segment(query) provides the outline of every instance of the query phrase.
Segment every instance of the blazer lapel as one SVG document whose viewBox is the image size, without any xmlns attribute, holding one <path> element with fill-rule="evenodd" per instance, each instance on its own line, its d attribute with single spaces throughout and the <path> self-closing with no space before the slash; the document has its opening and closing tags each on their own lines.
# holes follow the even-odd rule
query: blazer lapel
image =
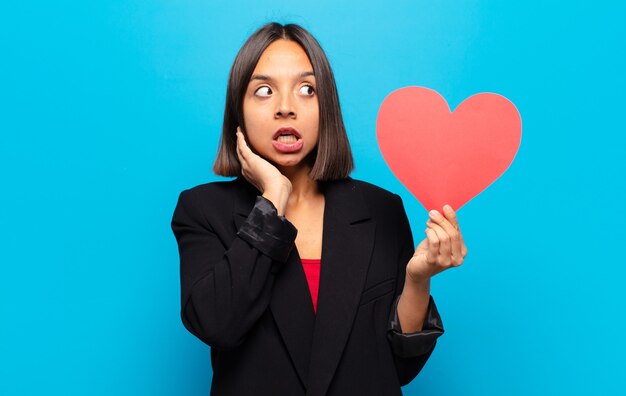
<svg viewBox="0 0 626 396">
<path fill-rule="evenodd" d="M 332 182 L 325 184 L 325 200 L 324 227 L 318 305 L 311 352 L 310 369 L 307 384 L 307 396 L 320 396 L 325 395 L 336 370 L 353 324 L 364 285 L 374 243 L 375 223 L 371 219 L 362 195 L 352 180 Z"/>
<path fill-rule="evenodd" d="M 295 368 L 308 396 L 320 396 L 325 394 L 332 380 L 348 338 L 356 313 L 365 281 L 374 242 L 375 224 L 372 220 L 362 195 L 350 178 L 346 180 L 323 183 L 325 202 L 320 281 L 318 298 L 317 317 L 314 312 L 308 285 L 297 249 L 293 250 L 287 261 L 276 275 L 270 303 L 270 308 Z M 255 198 L 260 192 L 244 180 L 240 179 L 235 199 L 234 221 L 238 230 L 251 211 Z"/>
<path fill-rule="evenodd" d="M 315 315 L 307 281 L 297 250 L 294 248 L 287 261 L 276 275 L 275 281 L 269 306 L 302 384 L 306 389 L 315 320 Z M 246 219 L 252 209 L 256 196 L 261 193 L 246 181 L 239 180 L 240 186 L 235 198 L 234 219 L 237 230 Z"/>
</svg>

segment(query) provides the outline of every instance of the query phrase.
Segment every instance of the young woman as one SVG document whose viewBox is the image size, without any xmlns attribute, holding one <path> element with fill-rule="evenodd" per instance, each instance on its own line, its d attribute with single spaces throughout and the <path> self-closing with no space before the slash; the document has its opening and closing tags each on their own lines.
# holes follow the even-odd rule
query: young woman
<svg viewBox="0 0 626 396">
<path fill-rule="evenodd" d="M 257 30 L 240 49 L 229 75 L 223 131 L 213 171 L 222 176 L 236 176 L 236 180 L 204 184 L 182 192 L 171 223 L 179 246 L 181 267 L 182 321 L 187 329 L 211 347 L 213 374 L 211 395 L 360 395 L 401 395 L 400 387 L 410 382 L 423 367 L 444 329 L 429 291 L 430 277 L 446 269 L 461 264 L 467 252 L 454 211 L 447 205 L 443 214 L 431 211 L 424 238 L 415 250 L 409 223 L 399 196 L 365 182 L 351 179 L 352 157 L 342 118 L 333 74 L 326 56 L 316 40 L 300 26 L 270 23 Z"/>
</svg>

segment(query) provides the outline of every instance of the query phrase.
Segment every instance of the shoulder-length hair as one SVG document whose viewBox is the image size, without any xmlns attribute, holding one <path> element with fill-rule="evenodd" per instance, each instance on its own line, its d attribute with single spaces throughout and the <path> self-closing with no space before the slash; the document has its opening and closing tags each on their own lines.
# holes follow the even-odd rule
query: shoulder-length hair
<svg viewBox="0 0 626 396">
<path fill-rule="evenodd" d="M 213 166 L 213 171 L 220 176 L 241 176 L 241 168 L 236 151 L 236 129 L 240 124 L 245 132 L 243 112 L 243 100 L 253 72 L 264 50 L 273 42 L 279 39 L 292 40 L 302 47 L 311 62 L 315 76 L 319 107 L 319 135 L 316 147 L 309 155 L 315 158 L 310 174 L 311 179 L 319 181 L 336 180 L 348 177 L 354 166 L 353 159 L 342 116 L 334 76 L 328 60 L 318 41 L 307 31 L 299 25 L 293 24 L 282 25 L 273 21 L 263 26 L 251 35 L 239 51 L 234 61 L 229 75 L 222 132 L 216 159 Z"/>
</svg>

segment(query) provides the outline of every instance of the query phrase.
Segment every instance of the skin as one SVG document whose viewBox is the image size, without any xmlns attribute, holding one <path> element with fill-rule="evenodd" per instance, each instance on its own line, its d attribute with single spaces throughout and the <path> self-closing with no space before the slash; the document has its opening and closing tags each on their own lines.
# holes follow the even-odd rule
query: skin
<svg viewBox="0 0 626 396">
<path fill-rule="evenodd" d="M 264 197 L 271 201 L 277 209 L 279 215 L 284 215 L 298 230 L 296 245 L 301 258 L 321 258 L 324 200 L 317 183 L 307 176 L 311 168 L 305 158 L 315 148 L 319 134 L 319 106 L 315 88 L 315 77 L 306 73 L 314 70 L 305 52 L 297 43 L 282 39 L 274 42 L 264 51 L 254 71 L 244 99 L 245 136 L 240 127 L 237 131 L 237 151 L 244 177 L 261 191 Z M 425 238 L 420 242 L 406 267 L 406 280 L 398 306 L 398 315 L 403 332 L 409 333 L 421 330 L 426 316 L 430 293 L 430 278 L 447 269 L 461 265 L 467 252 L 454 210 L 446 204 L 443 215 L 436 211 L 429 212 L 429 219 L 426 223 Z M 298 130 L 304 141 L 303 149 L 295 153 L 281 153 L 272 146 L 272 138 L 275 131 L 282 126 L 290 126 Z"/>
<path fill-rule="evenodd" d="M 276 207 L 279 215 L 283 215 L 299 230 L 295 242 L 301 258 L 321 258 L 324 203 L 324 195 L 320 192 L 317 182 L 308 177 L 311 168 L 306 159 L 317 144 L 319 133 L 319 106 L 316 91 L 316 82 L 312 66 L 304 50 L 293 41 L 277 40 L 268 46 L 261 56 L 254 70 L 243 101 L 244 119 L 247 141 L 253 147 L 256 154 L 246 144 L 242 130 L 238 127 L 238 153 L 244 177 L 259 189 Z M 287 126 L 296 129 L 305 143 L 299 152 L 284 153 L 277 150 L 272 146 L 273 135 L 281 127 Z"/>
</svg>

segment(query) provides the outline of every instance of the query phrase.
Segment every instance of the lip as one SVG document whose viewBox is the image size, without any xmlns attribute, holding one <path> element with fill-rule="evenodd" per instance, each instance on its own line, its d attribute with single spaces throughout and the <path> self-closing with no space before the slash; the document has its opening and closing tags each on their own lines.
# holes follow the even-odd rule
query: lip
<svg viewBox="0 0 626 396">
<path fill-rule="evenodd" d="M 303 148 L 304 142 L 297 130 L 291 127 L 281 127 L 274 133 L 272 144 L 274 148 L 278 151 L 282 153 L 294 153 L 299 151 Z M 292 134 L 297 138 L 296 142 L 289 144 L 282 143 L 277 140 L 280 135 L 285 133 Z"/>
<path fill-rule="evenodd" d="M 286 133 L 293 134 L 297 139 L 301 139 L 301 136 L 297 130 L 291 127 L 286 126 L 280 128 L 275 132 L 273 136 L 273 140 L 276 140 L 281 134 Z"/>
</svg>

